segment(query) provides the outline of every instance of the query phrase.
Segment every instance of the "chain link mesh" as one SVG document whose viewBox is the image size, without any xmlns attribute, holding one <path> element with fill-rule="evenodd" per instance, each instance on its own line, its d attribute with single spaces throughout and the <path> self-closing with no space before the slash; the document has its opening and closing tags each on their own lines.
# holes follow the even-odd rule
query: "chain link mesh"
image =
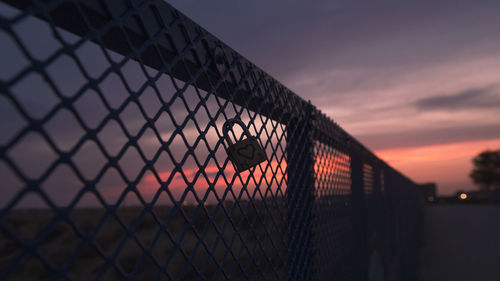
<svg viewBox="0 0 500 281">
<path fill-rule="evenodd" d="M 385 164 L 319 111 L 165 2 L 157 0 L 90 0 L 86 1 L 42 0 L 3 0 L 0 4 L 0 43 L 2 47 L 0 77 L 1 134 L 0 139 L 0 169 L 2 192 L 0 199 L 0 280 L 353 280 L 359 268 L 368 277 L 372 250 L 377 248 L 383 260 L 383 270 L 387 276 L 413 276 L 417 243 L 413 236 L 418 225 L 419 195 L 414 184 Z M 269 160 L 246 172 L 237 173 L 227 157 L 222 125 L 230 118 L 240 118 L 266 151 Z M 238 140 L 245 138 L 242 130 L 235 129 L 229 137 Z M 366 158 L 373 162 L 355 165 Z"/>
</svg>

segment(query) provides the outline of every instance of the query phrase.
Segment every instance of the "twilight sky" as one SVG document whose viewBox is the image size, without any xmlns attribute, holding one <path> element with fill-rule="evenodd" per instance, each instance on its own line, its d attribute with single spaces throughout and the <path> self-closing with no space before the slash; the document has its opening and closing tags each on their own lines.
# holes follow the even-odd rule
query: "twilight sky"
<svg viewBox="0 0 500 281">
<path fill-rule="evenodd" d="M 201 1 L 169 0 L 170 3 L 301 96 L 308 99 L 381 157 L 416 181 L 437 181 L 440 194 L 450 194 L 460 189 L 468 190 L 474 188 L 467 175 L 471 168 L 470 159 L 481 150 L 500 148 L 500 2 L 493 0 L 381 1 L 324 0 L 314 1 Z"/>
</svg>

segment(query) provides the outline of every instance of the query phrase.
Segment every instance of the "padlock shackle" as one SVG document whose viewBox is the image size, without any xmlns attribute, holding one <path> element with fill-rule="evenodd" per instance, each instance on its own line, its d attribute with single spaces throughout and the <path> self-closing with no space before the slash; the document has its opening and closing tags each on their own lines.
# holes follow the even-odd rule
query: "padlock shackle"
<svg viewBox="0 0 500 281">
<path fill-rule="evenodd" d="M 230 138 L 229 137 L 229 132 L 235 124 L 237 124 L 241 126 L 244 132 L 244 133 L 247 137 L 251 137 L 250 133 L 247 127 L 243 122 L 241 119 L 231 118 L 226 121 L 223 126 L 223 135 L 226 140 L 228 143 L 228 145 L 232 145 L 233 144 Z"/>
</svg>

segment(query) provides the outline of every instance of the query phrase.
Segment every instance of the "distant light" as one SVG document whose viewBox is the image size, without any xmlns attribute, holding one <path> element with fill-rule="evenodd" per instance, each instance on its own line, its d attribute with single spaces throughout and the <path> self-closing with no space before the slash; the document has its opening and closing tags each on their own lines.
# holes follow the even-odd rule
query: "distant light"
<svg viewBox="0 0 500 281">
<path fill-rule="evenodd" d="M 466 193 L 461 193 L 460 195 L 460 199 L 464 200 L 468 198 L 466 197 L 468 197 Z"/>
<path fill-rule="evenodd" d="M 428 202 L 433 202 L 434 201 L 434 197 L 432 196 L 428 196 L 427 199 Z"/>
</svg>

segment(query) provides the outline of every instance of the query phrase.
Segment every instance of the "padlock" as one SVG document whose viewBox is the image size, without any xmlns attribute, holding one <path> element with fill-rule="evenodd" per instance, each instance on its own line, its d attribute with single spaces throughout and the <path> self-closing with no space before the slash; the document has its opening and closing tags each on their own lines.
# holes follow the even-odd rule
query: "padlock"
<svg viewBox="0 0 500 281">
<path fill-rule="evenodd" d="M 227 152 L 230 159 L 234 164 L 238 172 L 241 172 L 251 168 L 267 160 L 267 156 L 264 149 L 262 147 L 256 137 L 250 135 L 250 133 L 248 129 L 242 121 L 238 119 L 229 119 L 224 123 L 223 128 L 223 134 L 228 144 Z M 235 123 L 241 126 L 247 138 L 244 139 L 233 144 L 229 137 L 229 132 L 232 128 Z"/>
</svg>

